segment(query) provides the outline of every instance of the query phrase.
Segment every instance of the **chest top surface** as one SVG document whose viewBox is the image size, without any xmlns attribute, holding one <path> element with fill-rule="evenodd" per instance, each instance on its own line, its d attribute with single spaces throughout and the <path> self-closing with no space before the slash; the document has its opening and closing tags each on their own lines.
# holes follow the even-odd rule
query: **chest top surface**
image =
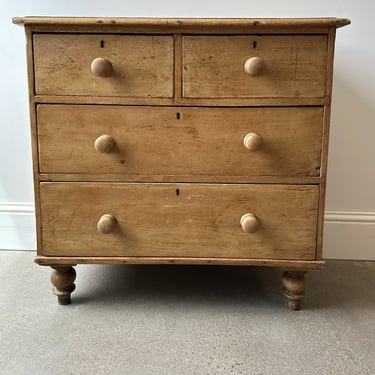
<svg viewBox="0 0 375 375">
<path fill-rule="evenodd" d="M 337 27 L 341 27 L 349 24 L 350 20 L 343 18 L 143 18 L 121 17 L 48 17 L 27 16 L 23 17 L 14 17 L 12 23 L 37 27 L 46 29 L 50 27 L 67 29 L 75 27 L 101 28 L 104 29 L 110 27 L 113 29 L 117 27 L 122 28 L 150 30 L 183 31 L 187 29 L 191 31 L 195 29 L 199 30 L 204 29 L 226 33 L 231 30 L 242 30 L 246 31 L 264 30 L 276 28 L 288 30 L 301 28 L 314 30 L 318 32 L 328 28 Z"/>
</svg>

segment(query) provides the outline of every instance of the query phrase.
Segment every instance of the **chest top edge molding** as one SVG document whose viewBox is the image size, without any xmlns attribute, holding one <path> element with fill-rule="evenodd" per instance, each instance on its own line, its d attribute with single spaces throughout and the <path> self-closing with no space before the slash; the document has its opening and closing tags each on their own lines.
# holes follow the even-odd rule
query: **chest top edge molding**
<svg viewBox="0 0 375 375">
<path fill-rule="evenodd" d="M 233 18 L 143 18 L 121 17 L 49 17 L 28 16 L 24 17 L 14 17 L 12 20 L 14 24 L 29 26 L 36 28 L 36 31 L 46 29 L 50 26 L 61 28 L 61 31 L 76 27 L 93 29 L 97 31 L 103 31 L 109 29 L 122 28 L 126 31 L 131 30 L 135 31 L 139 30 L 152 29 L 163 31 L 183 32 L 187 30 L 193 31 L 203 29 L 217 33 L 236 31 L 242 32 L 246 31 L 251 32 L 263 32 L 277 30 L 294 32 L 303 29 L 312 32 L 321 32 L 328 31 L 328 29 L 341 27 L 350 24 L 350 20 L 343 18 Z"/>
</svg>

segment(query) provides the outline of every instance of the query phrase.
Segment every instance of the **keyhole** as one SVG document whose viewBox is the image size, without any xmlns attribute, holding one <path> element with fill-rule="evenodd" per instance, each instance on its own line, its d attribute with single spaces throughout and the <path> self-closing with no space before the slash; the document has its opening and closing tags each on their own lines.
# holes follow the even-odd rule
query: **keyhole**
<svg viewBox="0 0 375 375">
<path fill-rule="evenodd" d="M 100 43 L 100 48 L 104 48 L 104 40 L 101 40 Z"/>
<path fill-rule="evenodd" d="M 180 120 L 180 114 L 178 111 L 176 114 L 176 119 L 179 120 Z"/>
<path fill-rule="evenodd" d="M 176 196 L 179 196 L 180 192 L 180 189 L 176 189 Z"/>
<path fill-rule="evenodd" d="M 257 47 L 257 41 L 253 41 L 253 48 L 256 49 Z"/>
</svg>

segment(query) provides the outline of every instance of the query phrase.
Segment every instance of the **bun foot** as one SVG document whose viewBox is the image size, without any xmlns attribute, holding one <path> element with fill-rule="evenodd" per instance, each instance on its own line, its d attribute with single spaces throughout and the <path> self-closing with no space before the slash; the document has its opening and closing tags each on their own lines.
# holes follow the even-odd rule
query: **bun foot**
<svg viewBox="0 0 375 375">
<path fill-rule="evenodd" d="M 284 271 L 282 277 L 282 281 L 284 288 L 283 292 L 285 299 L 286 304 L 289 309 L 295 311 L 300 310 L 301 301 L 305 295 L 304 291 L 306 286 L 305 275 L 305 271 Z"/>
<path fill-rule="evenodd" d="M 71 293 L 75 290 L 75 286 L 74 282 L 76 277 L 76 273 L 75 269 L 71 266 L 59 266 L 51 266 L 53 269 L 51 276 L 51 281 L 53 285 L 53 293 L 57 296 L 59 305 L 67 305 L 71 303 Z"/>
</svg>

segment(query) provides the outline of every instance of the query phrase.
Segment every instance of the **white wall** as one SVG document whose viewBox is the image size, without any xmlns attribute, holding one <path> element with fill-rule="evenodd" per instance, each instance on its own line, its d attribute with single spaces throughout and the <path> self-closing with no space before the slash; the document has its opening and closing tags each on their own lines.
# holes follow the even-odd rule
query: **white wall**
<svg viewBox="0 0 375 375">
<path fill-rule="evenodd" d="M 190 17 L 321 17 L 325 16 L 344 17 L 352 20 L 352 25 L 337 31 L 334 83 L 327 202 L 327 218 L 325 234 L 325 257 L 332 258 L 375 259 L 375 252 L 372 248 L 375 238 L 375 200 L 373 196 L 375 181 L 374 167 L 375 159 L 372 144 L 375 139 L 375 61 L 373 16 L 375 12 L 375 2 L 371 0 L 317 0 L 313 1 L 291 0 L 278 1 L 274 0 L 253 1 L 245 0 L 211 0 L 207 1 L 197 0 L 179 1 L 171 0 L 155 1 L 73 0 L 56 2 L 48 0 L 14 0 L 10 1 L 0 0 L 0 44 L 1 48 L 0 71 L 0 115 L 1 127 L 0 150 L 1 161 L 0 166 L 0 248 L 25 249 L 35 249 L 32 203 L 33 198 L 28 116 L 24 35 L 22 28 L 11 24 L 11 17 L 29 15 L 81 16 Z"/>
</svg>

